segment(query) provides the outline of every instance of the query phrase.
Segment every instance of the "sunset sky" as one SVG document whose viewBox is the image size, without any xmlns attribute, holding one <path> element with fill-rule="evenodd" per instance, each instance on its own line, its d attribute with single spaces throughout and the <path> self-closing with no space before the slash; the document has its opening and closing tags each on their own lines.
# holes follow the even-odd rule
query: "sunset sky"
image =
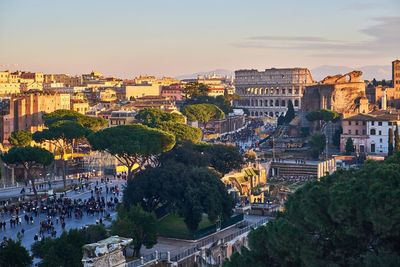
<svg viewBox="0 0 400 267">
<path fill-rule="evenodd" d="M 312 68 L 322 65 L 356 66 L 373 65 L 388 65 L 394 59 L 400 57 L 400 0 L 337 0 L 333 1 L 311 0 L 274 1 L 264 0 L 148 0 L 135 1 L 69 0 L 2 0 L 0 6 L 0 69 L 40 71 L 44 72 L 77 74 L 97 70 L 109 75 L 129 77 L 140 74 L 169 75 L 174 76 L 188 73 L 218 69 L 226 69 L 282 67 L 305 67 Z"/>
</svg>

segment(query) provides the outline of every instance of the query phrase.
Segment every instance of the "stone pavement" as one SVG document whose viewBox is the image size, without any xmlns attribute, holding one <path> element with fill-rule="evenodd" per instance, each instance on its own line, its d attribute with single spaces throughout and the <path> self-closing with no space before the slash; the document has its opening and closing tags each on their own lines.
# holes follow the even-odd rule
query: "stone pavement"
<svg viewBox="0 0 400 267">
<path fill-rule="evenodd" d="M 34 242 L 34 236 L 39 233 L 40 225 L 40 221 L 45 219 L 46 217 L 43 213 L 38 217 L 34 217 L 34 224 L 27 224 L 23 219 L 23 215 L 21 212 L 20 217 L 22 217 L 22 224 L 17 226 L 14 228 L 10 228 L 9 220 L 11 216 L 7 215 L 1 215 L 0 220 L 2 221 L 6 220 L 7 223 L 6 230 L 0 230 L 0 241 L 4 237 L 11 238 L 17 240 L 17 232 L 24 228 L 25 234 L 22 240 L 22 244 L 29 250 Z M 65 230 L 80 228 L 86 225 L 95 224 L 97 220 L 102 216 L 88 216 L 85 214 L 82 219 L 69 218 L 65 218 L 66 224 Z M 72 191 L 67 193 L 66 197 L 73 199 L 87 199 L 91 197 L 91 190 L 86 190 L 83 192 L 76 192 Z M 118 185 L 120 189 L 125 182 L 126 181 L 121 180 L 115 180 L 108 183 L 108 187 Z M 105 191 L 105 184 L 101 184 L 99 181 L 99 187 L 103 187 L 103 193 L 101 196 L 107 197 L 107 199 L 115 196 L 110 193 L 106 196 Z M 57 226 L 55 223 L 55 229 L 58 237 L 62 232 L 61 226 L 60 222 Z M 115 218 L 117 212 L 114 211 L 110 212 L 112 218 Z M 106 225 L 111 223 L 103 220 Z M 92 183 L 92 187 L 93 189 L 96 183 Z M 123 197 L 121 192 L 119 198 Z"/>
</svg>

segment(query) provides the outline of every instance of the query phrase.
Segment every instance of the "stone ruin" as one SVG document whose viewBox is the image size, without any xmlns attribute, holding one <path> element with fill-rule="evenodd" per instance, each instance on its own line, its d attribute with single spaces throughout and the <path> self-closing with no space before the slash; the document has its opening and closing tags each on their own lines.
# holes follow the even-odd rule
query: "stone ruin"
<svg viewBox="0 0 400 267">
<path fill-rule="evenodd" d="M 87 244 L 83 246 L 83 254 L 82 263 L 84 267 L 125 267 L 126 263 L 126 260 L 123 252 L 125 248 L 132 242 L 132 238 L 124 238 L 116 236 L 112 236 L 108 238 L 91 244 Z"/>
</svg>

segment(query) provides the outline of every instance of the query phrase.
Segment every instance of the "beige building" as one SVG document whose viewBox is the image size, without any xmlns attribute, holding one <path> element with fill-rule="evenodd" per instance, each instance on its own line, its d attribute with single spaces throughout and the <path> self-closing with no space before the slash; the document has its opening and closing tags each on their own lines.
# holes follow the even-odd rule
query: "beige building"
<svg viewBox="0 0 400 267">
<path fill-rule="evenodd" d="M 86 114 L 87 111 L 88 113 L 89 107 L 89 103 L 87 101 L 78 99 L 71 99 L 71 110 L 78 112 L 82 114 Z"/>
<path fill-rule="evenodd" d="M 261 117 L 265 116 L 274 117 L 278 117 L 286 113 L 289 100 L 293 103 L 294 109 L 298 110 L 302 107 L 301 100 L 306 86 L 314 84 L 310 71 L 305 68 L 290 68 L 280 69 L 272 68 L 264 71 L 252 70 L 241 70 L 235 71 L 235 92 L 241 98 L 234 101 L 234 105 L 239 108 L 244 108 L 248 110 L 251 116 L 256 117 Z"/>
<path fill-rule="evenodd" d="M 70 109 L 70 94 L 53 94 L 33 91 L 17 95 L 13 95 L 7 98 L 3 98 L 0 102 L 0 139 L 3 144 L 8 144 L 8 139 L 11 133 L 18 130 L 25 130 L 33 133 L 43 128 L 43 122 L 42 115 L 45 113 L 49 113 L 59 109 Z"/>
<path fill-rule="evenodd" d="M 108 118 L 109 123 L 109 127 L 132 124 L 135 120 L 135 115 L 138 114 L 134 111 L 131 111 L 119 110 L 117 111 L 111 111 L 111 113 L 109 117 Z"/>
<path fill-rule="evenodd" d="M 161 86 L 157 84 L 137 84 L 135 85 L 131 85 L 123 87 L 125 94 L 125 99 L 130 100 L 142 97 L 149 96 L 160 96 Z"/>
</svg>

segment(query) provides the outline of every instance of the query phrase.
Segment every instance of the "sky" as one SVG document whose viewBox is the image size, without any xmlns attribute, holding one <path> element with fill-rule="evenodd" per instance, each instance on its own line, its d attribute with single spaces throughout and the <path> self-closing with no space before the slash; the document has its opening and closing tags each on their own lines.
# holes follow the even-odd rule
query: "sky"
<svg viewBox="0 0 400 267">
<path fill-rule="evenodd" d="M 394 0 L 201 0 L 35 0 L 0 0 L 0 69 L 39 71 L 49 73 L 81 74 L 96 70 L 108 75 L 130 78 L 140 74 L 150 74 L 160 76 L 176 76 L 189 73 L 219 69 L 233 70 L 250 68 L 259 69 L 274 67 L 302 67 L 313 68 L 324 65 L 346 66 L 351 67 L 371 65 L 389 65 L 392 60 L 400 57 L 400 0 Z"/>
</svg>

